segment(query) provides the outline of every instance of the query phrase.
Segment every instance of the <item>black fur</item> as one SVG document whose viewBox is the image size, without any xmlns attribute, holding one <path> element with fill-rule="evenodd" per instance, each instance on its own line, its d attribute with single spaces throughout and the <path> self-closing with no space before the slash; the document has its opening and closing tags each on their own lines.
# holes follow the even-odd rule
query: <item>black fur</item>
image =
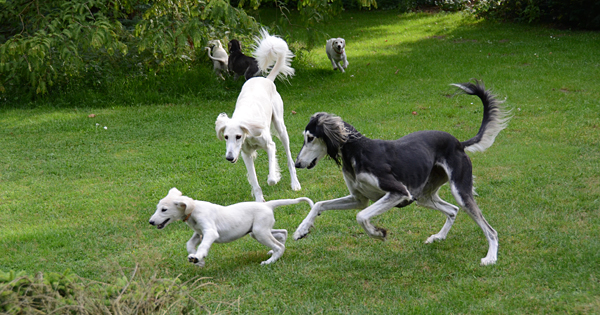
<svg viewBox="0 0 600 315">
<path fill-rule="evenodd" d="M 261 72 L 255 59 L 255 58 L 248 56 L 244 55 L 241 50 L 241 45 L 239 41 L 233 38 L 228 44 L 229 57 L 228 58 L 228 70 L 234 73 L 234 79 L 237 79 L 238 76 L 244 76 L 246 80 L 256 76 L 260 76 Z"/>
<path fill-rule="evenodd" d="M 341 166 L 347 186 L 350 191 L 349 196 L 317 203 L 299 227 L 294 236 L 295 240 L 306 236 L 317 215 L 326 210 L 358 208 L 363 210 L 357 214 L 357 220 L 369 235 L 383 240 L 386 235 L 385 229 L 372 226 L 370 219 L 387 211 L 393 207 L 404 207 L 416 201 L 420 205 L 441 211 L 447 216 L 446 223 L 440 232 L 429 237 L 426 242 L 444 239 L 454 222 L 458 208 L 440 199 L 438 195 L 438 189 L 449 181 L 452 193 L 458 203 L 476 222 L 482 229 L 489 243 L 488 255 L 480 262 L 484 265 L 496 263 L 498 240 L 496 231 L 487 223 L 474 199 L 472 166 L 471 161 L 465 150 L 474 151 L 483 151 L 493 144 L 495 137 L 507 125 L 509 112 L 500 107 L 500 103 L 480 82 L 455 85 L 464 93 L 478 96 L 481 100 L 484 108 L 483 119 L 477 135 L 470 139 L 462 142 L 447 132 L 431 130 L 414 132 L 396 140 L 388 140 L 370 139 L 359 133 L 355 128 L 338 117 L 327 113 L 317 113 L 312 116 L 305 130 L 306 141 L 298 156 L 296 168 L 314 167 L 323 153 L 318 153 L 313 146 L 321 146 L 321 152 L 325 151 L 320 142 L 315 142 L 312 137 L 323 140 L 327 155 Z M 304 147 L 310 147 L 307 151 L 303 154 Z M 369 207 L 368 199 L 374 202 Z"/>
</svg>

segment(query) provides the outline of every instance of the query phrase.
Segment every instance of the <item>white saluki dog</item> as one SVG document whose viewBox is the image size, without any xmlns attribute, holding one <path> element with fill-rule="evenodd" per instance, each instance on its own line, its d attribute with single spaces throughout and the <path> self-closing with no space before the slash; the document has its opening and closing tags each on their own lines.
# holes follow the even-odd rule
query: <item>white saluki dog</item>
<svg viewBox="0 0 600 315">
<path fill-rule="evenodd" d="M 438 210 L 445 214 L 447 218 L 445 224 L 440 231 L 427 239 L 426 243 L 445 239 L 455 219 L 459 208 L 441 199 L 438 195 L 439 187 L 449 181 L 451 191 L 457 202 L 483 230 L 489 244 L 487 255 L 481 261 L 482 265 L 494 264 L 497 259 L 498 241 L 497 232 L 488 224 L 473 197 L 472 163 L 465 151 L 483 151 L 492 145 L 499 132 L 505 128 L 509 120 L 510 111 L 506 111 L 498 100 L 480 83 L 453 84 L 463 92 L 470 95 L 476 95 L 482 100 L 484 109 L 482 124 L 476 136 L 462 143 L 449 133 L 438 131 L 420 131 L 412 133 L 394 141 L 369 139 L 358 132 L 355 128 L 338 117 L 327 113 L 317 113 L 312 116 L 304 132 L 304 144 L 295 163 L 297 168 L 313 168 L 326 154 L 342 166 L 344 179 L 350 192 L 349 196 L 326 201 L 317 202 L 308 215 L 299 226 L 294 234 L 296 240 L 306 236 L 318 215 L 327 210 L 364 209 L 357 214 L 357 220 L 369 236 L 379 239 L 386 239 L 386 230 L 372 225 L 370 221 L 373 217 L 384 213 L 394 207 L 404 207 L 415 201 L 419 205 Z M 369 206 L 369 200 L 374 202 Z"/>
<path fill-rule="evenodd" d="M 208 42 L 208 47 L 204 47 L 207 50 L 208 56 L 213 62 L 213 70 L 215 74 L 222 79 L 225 79 L 221 72 L 228 72 L 228 57 L 227 53 L 219 40 L 212 40 Z M 211 47 L 212 49 L 212 56 L 211 53 Z"/>
<path fill-rule="evenodd" d="M 306 202 L 312 207 L 313 201 L 305 197 L 294 199 L 273 200 L 268 202 L 245 202 L 227 206 L 222 206 L 203 201 L 194 200 L 185 196 L 176 188 L 172 188 L 166 196 L 158 202 L 156 211 L 149 220 L 150 224 L 161 230 L 173 221 L 182 220 L 195 231 L 186 245 L 188 253 L 188 261 L 202 267 L 205 263 L 204 259 L 213 243 L 226 243 L 234 241 L 248 234 L 264 245 L 270 248 L 270 258 L 260 264 L 269 264 L 274 262 L 283 255 L 285 248 L 284 244 L 287 238 L 287 229 L 272 229 L 275 222 L 273 211 L 276 207 Z"/>
<path fill-rule="evenodd" d="M 275 88 L 274 80 L 278 77 L 283 78 L 294 75 L 294 70 L 291 66 L 291 60 L 294 56 L 283 39 L 275 36 L 270 36 L 266 30 L 261 29 L 262 39 L 256 38 L 257 45 L 254 54 L 260 69 L 265 73 L 272 66 L 270 73 L 267 77 L 257 77 L 249 79 L 244 84 L 237 100 L 234 112 L 230 119 L 224 112 L 217 117 L 215 130 L 219 140 L 226 139 L 226 153 L 225 158 L 234 164 L 238 159 L 240 151 L 248 172 L 248 180 L 252 187 L 252 192 L 255 197 L 256 201 L 264 201 L 262 190 L 258 182 L 254 165 L 257 149 L 261 148 L 267 152 L 269 165 L 268 185 L 275 185 L 281 177 L 276 157 L 276 147 L 271 135 L 271 125 L 282 143 L 287 155 L 288 168 L 291 178 L 291 188 L 296 191 L 301 189 L 294 166 L 294 161 L 289 148 L 289 138 L 284 122 L 284 110 L 282 98 Z"/>
</svg>

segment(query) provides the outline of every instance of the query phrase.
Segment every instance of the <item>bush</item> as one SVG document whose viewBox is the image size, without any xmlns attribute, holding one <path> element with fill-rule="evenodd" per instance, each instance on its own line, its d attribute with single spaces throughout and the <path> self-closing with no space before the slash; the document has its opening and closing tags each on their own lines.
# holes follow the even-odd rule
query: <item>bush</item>
<svg viewBox="0 0 600 315">
<path fill-rule="evenodd" d="M 178 278 L 172 279 L 158 279 L 154 277 L 140 277 L 137 273 L 137 267 L 130 279 L 124 276 L 115 280 L 113 284 L 96 282 L 85 280 L 68 271 L 62 274 L 56 273 L 39 273 L 33 277 L 22 272 L 0 272 L 0 314 L 7 314 L 151 314 L 163 314 L 167 312 L 171 314 L 186 314 L 194 310 L 205 308 L 191 295 L 201 288 L 211 283 L 200 283 L 203 279 L 183 283 Z"/>
<path fill-rule="evenodd" d="M 486 0 L 480 0 L 474 7 L 475 14 L 480 17 L 502 20 L 530 23 L 544 23 L 562 27 L 570 27 L 574 28 L 596 30 L 600 29 L 600 2 L 593 0 Z"/>
</svg>

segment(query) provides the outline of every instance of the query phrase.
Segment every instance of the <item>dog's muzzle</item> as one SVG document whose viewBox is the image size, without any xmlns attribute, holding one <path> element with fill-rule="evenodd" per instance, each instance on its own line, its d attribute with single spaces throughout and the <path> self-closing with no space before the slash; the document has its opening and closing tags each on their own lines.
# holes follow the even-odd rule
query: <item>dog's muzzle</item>
<svg viewBox="0 0 600 315">
<path fill-rule="evenodd" d="M 315 165 L 316 167 L 317 162 L 317 158 L 315 158 L 309 165 L 305 167 L 301 162 L 297 162 L 295 163 L 295 167 L 299 169 L 307 168 L 308 169 L 312 169 Z"/>
<path fill-rule="evenodd" d="M 162 223 L 157 225 L 153 220 L 149 221 L 149 224 L 157 227 L 157 229 L 161 229 L 165 227 L 166 225 L 170 220 L 170 218 L 167 219 L 163 222 Z"/>
<path fill-rule="evenodd" d="M 227 160 L 232 163 L 236 163 L 237 159 L 236 159 L 232 156 L 226 156 L 226 160 Z"/>
</svg>

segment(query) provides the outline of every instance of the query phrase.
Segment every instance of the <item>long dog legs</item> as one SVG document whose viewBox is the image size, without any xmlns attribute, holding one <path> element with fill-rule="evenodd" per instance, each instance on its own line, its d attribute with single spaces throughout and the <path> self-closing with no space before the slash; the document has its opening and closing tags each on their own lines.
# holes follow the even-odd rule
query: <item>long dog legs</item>
<svg viewBox="0 0 600 315">
<path fill-rule="evenodd" d="M 312 227 L 317 216 L 321 214 L 323 211 L 332 210 L 364 209 L 368 204 L 368 199 L 359 199 L 352 195 L 348 196 L 331 200 L 318 202 L 313 206 L 311 210 L 307 216 L 299 226 L 295 232 L 293 236 L 295 240 L 300 239 L 304 237 L 309 233 L 309 229 Z"/>
</svg>

